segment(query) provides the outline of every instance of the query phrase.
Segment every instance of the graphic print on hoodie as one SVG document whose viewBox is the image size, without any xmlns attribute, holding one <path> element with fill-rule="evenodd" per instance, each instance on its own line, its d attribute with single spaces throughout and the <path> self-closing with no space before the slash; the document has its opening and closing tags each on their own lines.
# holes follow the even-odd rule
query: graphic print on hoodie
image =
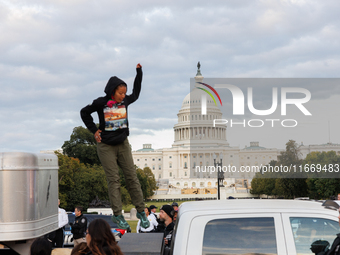
<svg viewBox="0 0 340 255">
<path fill-rule="evenodd" d="M 127 85 L 124 81 L 115 76 L 110 78 L 104 90 L 105 96 L 96 99 L 90 104 L 81 109 L 81 117 L 87 128 L 94 134 L 96 133 L 98 129 L 102 131 L 100 134 L 102 139 L 101 142 L 110 145 L 116 145 L 122 143 L 126 139 L 129 134 L 128 107 L 131 103 L 135 102 L 138 98 L 141 90 L 142 76 L 142 72 L 141 68 L 136 68 L 137 73 L 134 82 L 132 94 L 126 96 L 122 102 L 113 104 L 113 108 L 109 108 L 107 104 L 109 100 L 115 100 L 112 97 L 117 87 L 121 84 Z M 91 115 L 93 112 L 97 112 L 99 120 L 99 126 L 96 125 Z"/>
<path fill-rule="evenodd" d="M 120 103 L 121 104 L 115 104 L 111 109 L 107 106 L 103 109 L 104 113 L 105 123 L 105 131 L 114 131 L 118 129 L 119 129 L 127 128 L 127 120 L 126 109 L 125 105 Z"/>
</svg>

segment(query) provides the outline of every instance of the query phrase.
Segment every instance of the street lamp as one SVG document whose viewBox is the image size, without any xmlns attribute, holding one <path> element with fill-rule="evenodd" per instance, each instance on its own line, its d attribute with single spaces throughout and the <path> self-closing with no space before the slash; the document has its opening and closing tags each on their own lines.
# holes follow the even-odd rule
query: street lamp
<svg viewBox="0 0 340 255">
<path fill-rule="evenodd" d="M 222 153 L 219 154 L 220 162 L 216 162 L 216 159 L 217 157 L 215 153 L 213 155 L 214 162 L 214 166 L 217 172 L 217 176 L 218 190 L 218 200 L 220 200 L 220 187 L 224 187 L 223 183 L 224 179 L 224 172 L 222 170 L 222 165 L 223 167 L 222 160 L 223 156 Z M 218 167 L 219 165 L 219 169 Z"/>
</svg>

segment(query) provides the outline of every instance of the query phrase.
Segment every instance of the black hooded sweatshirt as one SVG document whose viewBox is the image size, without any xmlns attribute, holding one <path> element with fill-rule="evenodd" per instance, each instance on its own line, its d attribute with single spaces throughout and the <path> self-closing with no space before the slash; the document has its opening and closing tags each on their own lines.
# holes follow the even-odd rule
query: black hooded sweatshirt
<svg viewBox="0 0 340 255">
<path fill-rule="evenodd" d="M 134 81 L 134 85 L 133 90 L 131 95 L 127 95 L 121 103 L 114 104 L 112 108 L 108 107 L 107 104 L 113 94 L 116 87 L 121 84 L 127 84 L 116 76 L 110 78 L 106 86 L 104 91 L 106 94 L 106 96 L 97 98 L 90 104 L 82 109 L 80 113 L 83 121 L 88 129 L 94 134 L 99 129 L 103 132 L 100 133 L 102 139 L 101 142 L 111 145 L 116 145 L 122 143 L 126 139 L 129 134 L 128 121 L 127 109 L 129 105 L 138 99 L 141 89 L 142 76 L 142 72 L 141 68 L 137 68 L 137 73 Z M 99 119 L 99 128 L 95 124 L 91 115 L 95 111 L 97 112 Z"/>
</svg>

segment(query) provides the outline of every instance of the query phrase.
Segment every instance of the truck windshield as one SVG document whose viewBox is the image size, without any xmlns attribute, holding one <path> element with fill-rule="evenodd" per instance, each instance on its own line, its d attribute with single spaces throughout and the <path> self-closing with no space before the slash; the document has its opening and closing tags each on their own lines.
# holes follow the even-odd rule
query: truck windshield
<svg viewBox="0 0 340 255">
<path fill-rule="evenodd" d="M 294 239 L 296 251 L 297 254 L 308 254 L 312 255 L 316 253 L 312 251 L 316 251 L 319 250 L 319 252 L 324 251 L 331 246 L 336 236 L 340 231 L 338 222 L 332 220 L 320 218 L 300 217 L 290 217 L 290 221 Z"/>
</svg>

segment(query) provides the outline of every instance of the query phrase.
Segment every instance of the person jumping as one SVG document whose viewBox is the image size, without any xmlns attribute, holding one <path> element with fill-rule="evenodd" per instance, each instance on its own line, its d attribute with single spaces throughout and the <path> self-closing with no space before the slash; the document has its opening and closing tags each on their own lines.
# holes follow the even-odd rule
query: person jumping
<svg viewBox="0 0 340 255">
<path fill-rule="evenodd" d="M 112 221 L 116 223 L 120 229 L 129 229 L 130 227 L 122 214 L 122 207 L 120 187 L 119 166 L 122 170 L 126 181 L 126 186 L 133 203 L 137 210 L 137 216 L 141 221 L 142 228 L 148 228 L 150 223 L 145 214 L 144 209 L 143 195 L 134 164 L 132 156 L 131 149 L 127 136 L 129 135 L 128 112 L 127 110 L 129 105 L 137 100 L 141 91 L 142 73 L 142 66 L 138 63 L 136 69 L 137 73 L 134 82 L 133 90 L 131 95 L 126 95 L 127 89 L 127 84 L 116 76 L 110 78 L 106 86 L 104 91 L 107 95 L 98 98 L 81 110 L 81 117 L 85 125 L 94 135 L 97 145 L 97 153 L 105 172 L 108 184 L 108 190 L 110 202 L 113 212 Z M 99 119 L 99 127 L 95 124 L 91 115 L 93 112 L 97 112 Z"/>
</svg>

